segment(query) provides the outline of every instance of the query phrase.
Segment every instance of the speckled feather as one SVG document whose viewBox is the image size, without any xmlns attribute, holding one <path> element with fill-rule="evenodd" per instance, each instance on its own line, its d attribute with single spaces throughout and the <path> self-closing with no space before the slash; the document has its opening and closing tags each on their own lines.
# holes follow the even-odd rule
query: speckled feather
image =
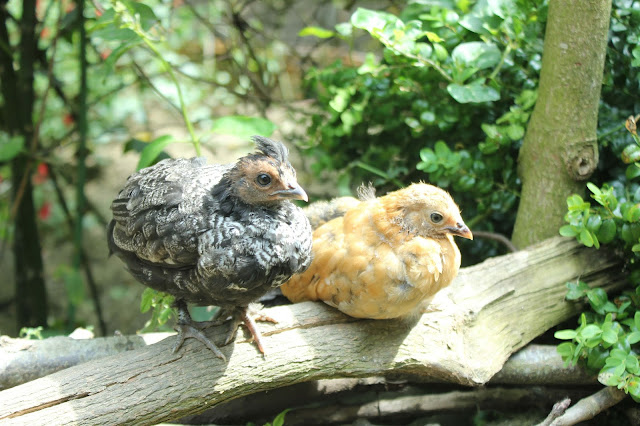
<svg viewBox="0 0 640 426">
<path fill-rule="evenodd" d="M 108 236 L 110 250 L 122 259 L 134 277 L 147 286 L 173 295 L 189 303 L 227 307 L 244 307 L 256 300 L 271 288 L 279 286 L 293 274 L 304 271 L 311 261 L 311 229 L 308 221 L 300 209 L 288 200 L 250 204 L 244 194 L 248 184 L 243 172 L 259 165 L 273 171 L 274 178 L 295 177 L 295 171 L 287 159 L 288 152 L 283 145 L 265 138 L 255 138 L 259 152 L 242 157 L 235 165 L 207 165 L 203 158 L 164 160 L 131 176 L 112 204 L 113 219 L 109 225 Z"/>
</svg>

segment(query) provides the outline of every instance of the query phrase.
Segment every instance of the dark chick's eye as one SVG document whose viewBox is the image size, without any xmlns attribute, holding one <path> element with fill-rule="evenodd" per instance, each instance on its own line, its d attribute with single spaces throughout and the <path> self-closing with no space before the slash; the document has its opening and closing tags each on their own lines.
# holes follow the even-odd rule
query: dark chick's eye
<svg viewBox="0 0 640 426">
<path fill-rule="evenodd" d="M 430 218 L 433 223 L 438 223 L 442 221 L 443 219 L 443 218 L 442 214 L 435 212 L 430 215 Z"/>
<path fill-rule="evenodd" d="M 265 173 L 261 173 L 256 177 L 256 181 L 259 185 L 264 186 L 266 186 L 270 184 L 272 179 L 271 179 L 270 175 L 269 175 Z"/>
</svg>

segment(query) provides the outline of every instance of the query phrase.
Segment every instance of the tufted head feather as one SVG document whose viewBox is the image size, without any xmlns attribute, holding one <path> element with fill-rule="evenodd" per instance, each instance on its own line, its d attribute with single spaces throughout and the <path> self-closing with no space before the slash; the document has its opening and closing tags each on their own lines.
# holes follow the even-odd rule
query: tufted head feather
<svg viewBox="0 0 640 426">
<path fill-rule="evenodd" d="M 263 155 L 273 158 L 282 163 L 288 163 L 288 149 L 281 143 L 262 136 L 255 135 L 251 139 L 255 142 L 257 151 Z"/>
</svg>

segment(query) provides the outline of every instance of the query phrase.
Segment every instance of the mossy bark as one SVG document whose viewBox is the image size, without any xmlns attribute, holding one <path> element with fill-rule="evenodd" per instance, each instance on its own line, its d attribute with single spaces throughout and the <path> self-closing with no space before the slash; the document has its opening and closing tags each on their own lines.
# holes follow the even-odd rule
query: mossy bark
<svg viewBox="0 0 640 426">
<path fill-rule="evenodd" d="M 519 172 L 523 182 L 521 201 L 518 210 L 512 241 L 521 248 L 558 234 L 566 209 L 566 198 L 573 193 L 583 194 L 586 180 L 596 168 L 598 160 L 598 151 L 596 135 L 598 111 L 612 0 L 550 0 L 538 97 L 519 156 Z"/>
</svg>

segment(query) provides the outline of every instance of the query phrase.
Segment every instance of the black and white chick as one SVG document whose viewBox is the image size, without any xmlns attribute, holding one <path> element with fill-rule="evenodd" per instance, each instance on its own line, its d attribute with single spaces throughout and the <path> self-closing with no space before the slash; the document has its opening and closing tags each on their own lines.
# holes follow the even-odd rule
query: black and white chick
<svg viewBox="0 0 640 426">
<path fill-rule="evenodd" d="M 226 359 L 218 347 L 202 333 L 202 329 L 220 321 L 196 322 L 191 319 L 187 304 L 220 306 L 222 320 L 231 315 L 233 321 L 225 344 L 232 341 L 241 322 L 249 329 L 260 351 L 264 353 L 261 337 L 246 307 L 273 288 L 278 287 L 295 274 L 306 270 L 311 261 L 312 233 L 308 218 L 291 200 L 308 200 L 307 195 L 298 183 L 295 170 L 288 160 L 288 150 L 283 144 L 264 137 L 255 136 L 256 152 L 240 158 L 235 164 L 207 165 L 204 158 L 180 159 L 167 159 L 131 175 L 111 206 L 113 218 L 108 227 L 108 242 L 110 251 L 122 260 L 132 275 L 144 285 L 174 296 L 178 311 L 176 352 L 188 336 L 200 340 L 220 358 Z"/>
</svg>

